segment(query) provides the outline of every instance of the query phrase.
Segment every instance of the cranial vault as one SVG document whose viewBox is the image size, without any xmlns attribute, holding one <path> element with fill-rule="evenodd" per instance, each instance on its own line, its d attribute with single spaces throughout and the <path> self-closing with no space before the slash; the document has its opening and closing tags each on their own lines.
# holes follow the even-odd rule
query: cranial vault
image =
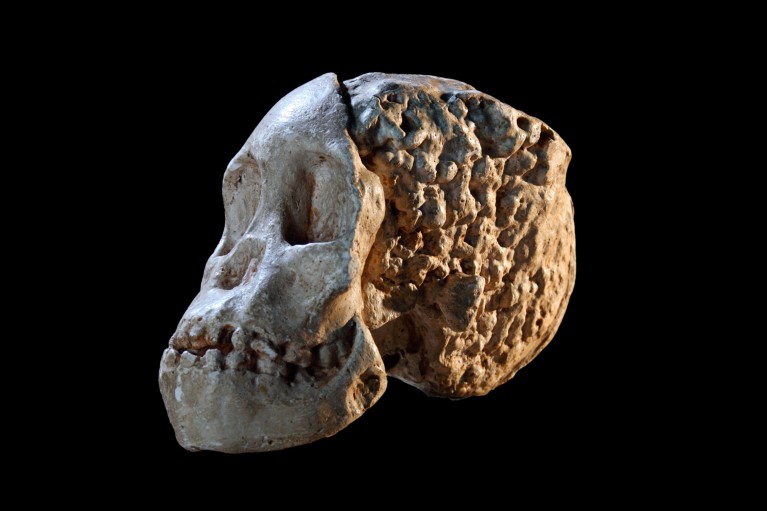
<svg viewBox="0 0 767 511">
<path fill-rule="evenodd" d="M 271 109 L 227 168 L 223 182 L 225 230 L 205 269 L 201 289 L 180 322 L 161 360 L 160 388 L 179 443 L 187 449 L 232 452 L 269 451 L 303 444 L 335 434 L 370 408 L 385 391 L 387 373 L 432 395 L 459 398 L 484 394 L 507 381 L 551 340 L 563 317 L 575 278 L 575 245 L 572 203 L 564 181 L 571 153 L 564 141 L 547 125 L 461 82 L 429 76 L 370 73 L 342 83 L 328 73 L 294 90 Z"/>
</svg>

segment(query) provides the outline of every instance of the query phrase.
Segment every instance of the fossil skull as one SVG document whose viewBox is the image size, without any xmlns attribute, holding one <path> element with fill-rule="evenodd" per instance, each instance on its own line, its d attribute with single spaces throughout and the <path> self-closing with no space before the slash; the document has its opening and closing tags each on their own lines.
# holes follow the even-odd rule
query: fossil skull
<svg viewBox="0 0 767 511">
<path fill-rule="evenodd" d="M 207 263 L 200 292 L 184 315 L 161 360 L 160 388 L 179 443 L 187 449 L 231 452 L 268 451 L 307 443 L 336 433 L 365 412 L 386 390 L 386 372 L 431 394 L 456 398 L 484 394 L 510 379 L 551 340 L 563 316 L 574 283 L 575 263 L 572 203 L 564 183 L 571 150 L 550 127 L 460 82 L 428 76 L 370 73 L 340 84 L 334 74 L 325 74 L 288 94 L 267 114 L 225 171 L 223 189 L 226 222 L 222 239 Z"/>
</svg>

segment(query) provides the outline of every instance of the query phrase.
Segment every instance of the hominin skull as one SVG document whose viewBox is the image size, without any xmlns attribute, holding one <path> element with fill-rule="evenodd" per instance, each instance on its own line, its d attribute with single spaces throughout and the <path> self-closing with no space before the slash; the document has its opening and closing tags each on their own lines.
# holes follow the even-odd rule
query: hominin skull
<svg viewBox="0 0 767 511">
<path fill-rule="evenodd" d="M 275 450 L 303 444 L 335 434 L 371 407 L 385 391 L 387 373 L 434 395 L 458 398 L 484 394 L 510 379 L 551 340 L 563 317 L 575 278 L 575 250 L 572 202 L 564 184 L 571 152 L 550 127 L 460 82 L 428 76 L 370 73 L 340 84 L 334 74 L 323 75 L 285 96 L 263 119 L 224 173 L 225 230 L 205 269 L 201 289 L 183 317 L 161 360 L 160 388 L 179 443 L 186 448 L 238 452 Z"/>
</svg>

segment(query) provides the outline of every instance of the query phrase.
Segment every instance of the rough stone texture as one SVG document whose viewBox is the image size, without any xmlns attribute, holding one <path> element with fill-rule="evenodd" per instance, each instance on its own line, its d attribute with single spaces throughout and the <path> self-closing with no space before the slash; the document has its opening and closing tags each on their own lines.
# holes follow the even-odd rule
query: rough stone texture
<svg viewBox="0 0 767 511">
<path fill-rule="evenodd" d="M 384 362 L 389 373 L 431 394 L 456 398 L 484 394 L 511 378 L 550 341 L 562 319 L 574 281 L 575 263 L 572 203 L 564 185 L 570 150 L 550 127 L 460 82 L 433 77 L 371 73 L 340 84 L 333 74 L 324 75 L 291 92 L 268 113 L 226 170 L 223 187 L 226 222 L 223 238 L 207 263 L 200 292 L 189 307 L 161 360 L 160 388 L 179 442 L 186 448 L 239 452 L 275 450 L 305 443 L 336 433 L 374 404 L 386 388 Z"/>
<path fill-rule="evenodd" d="M 572 202 L 565 188 L 565 173 L 572 154 L 562 139 L 547 125 L 459 82 L 432 77 L 392 75 L 372 73 L 347 82 L 355 119 L 352 134 L 366 167 L 378 175 L 384 187 L 387 213 L 366 265 L 364 276 L 365 320 L 386 363 L 389 373 L 431 394 L 458 397 L 484 394 L 508 380 L 549 342 L 562 320 L 575 278 L 575 252 Z"/>
</svg>

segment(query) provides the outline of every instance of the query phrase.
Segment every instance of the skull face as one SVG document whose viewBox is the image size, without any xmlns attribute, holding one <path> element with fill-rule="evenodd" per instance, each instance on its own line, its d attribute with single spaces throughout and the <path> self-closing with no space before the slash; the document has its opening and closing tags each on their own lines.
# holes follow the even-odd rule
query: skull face
<svg viewBox="0 0 767 511">
<path fill-rule="evenodd" d="M 186 448 L 237 452 L 279 449 L 331 435 L 362 414 L 386 389 L 384 366 L 368 330 L 360 319 L 360 279 L 365 259 L 383 217 L 383 194 L 378 179 L 364 168 L 347 133 L 347 110 L 334 75 L 324 75 L 286 96 L 264 118 L 224 174 L 225 227 L 224 235 L 206 266 L 201 291 L 185 313 L 163 357 L 160 378 L 163 397 L 180 443 Z"/>
<path fill-rule="evenodd" d="M 549 126 L 461 82 L 425 76 L 371 73 L 340 84 L 332 73 L 318 78 L 290 93 L 267 114 L 225 172 L 223 189 L 226 221 L 223 237 L 206 265 L 201 290 L 182 319 L 162 359 L 159 385 L 179 442 L 186 448 L 238 452 L 274 450 L 306 443 L 337 433 L 375 403 L 386 388 L 385 360 L 388 373 L 433 395 L 457 398 L 484 394 L 510 379 L 550 341 L 562 319 L 574 284 L 575 262 L 572 202 L 564 185 L 571 150 Z"/>
</svg>

